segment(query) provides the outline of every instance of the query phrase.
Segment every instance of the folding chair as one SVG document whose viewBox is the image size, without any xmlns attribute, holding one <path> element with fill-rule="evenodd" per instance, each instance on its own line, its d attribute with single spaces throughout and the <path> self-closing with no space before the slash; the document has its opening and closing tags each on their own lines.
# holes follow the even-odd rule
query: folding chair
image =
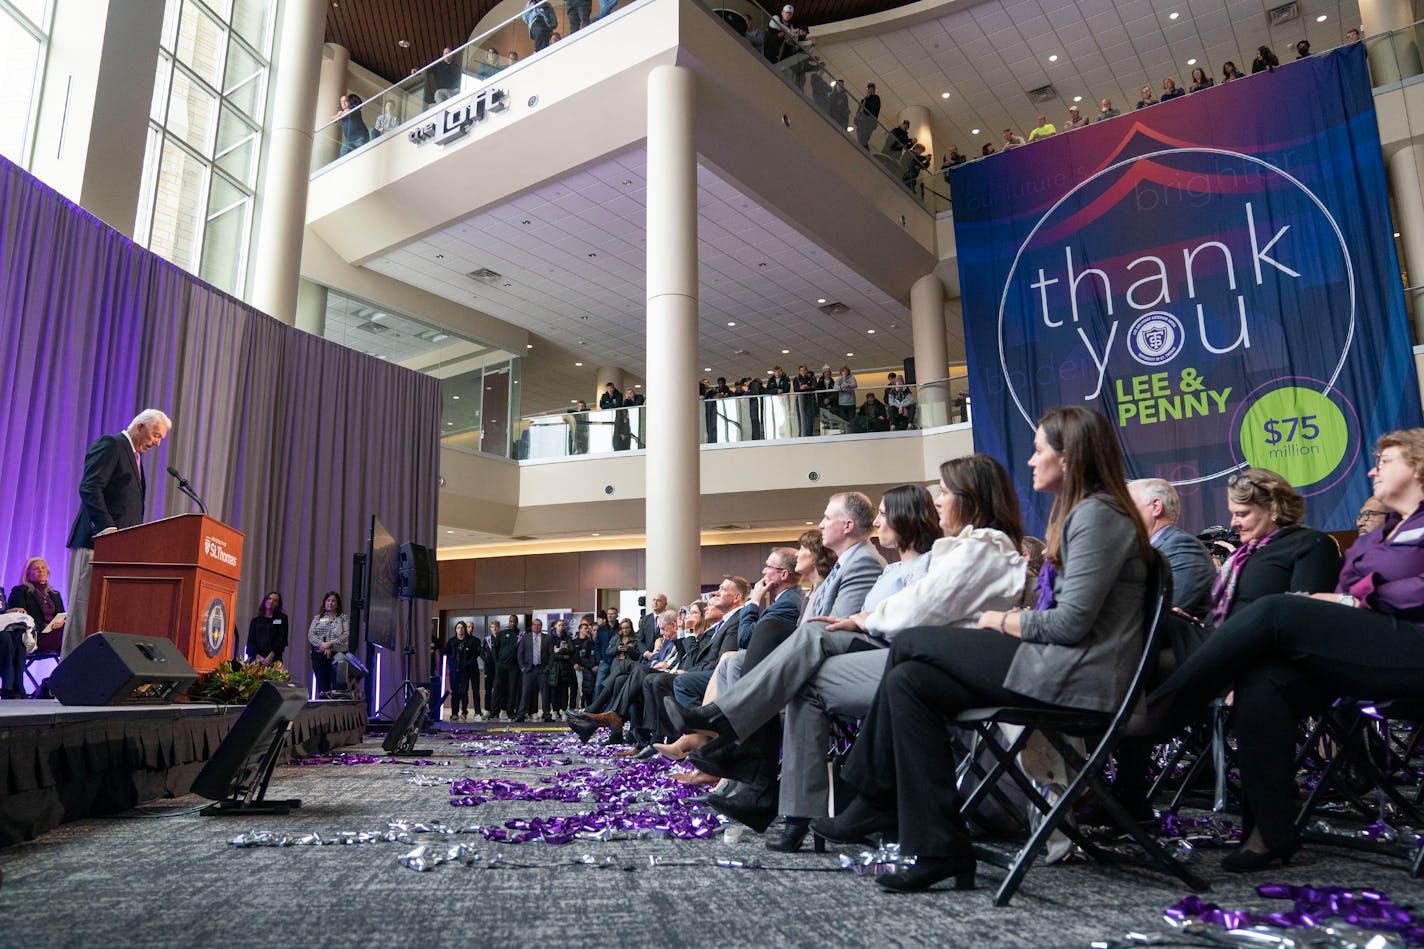
<svg viewBox="0 0 1424 949">
<path fill-rule="evenodd" d="M 1128 721 L 1145 697 L 1151 672 L 1164 645 L 1161 620 L 1170 601 L 1170 570 L 1159 553 L 1148 565 L 1143 651 L 1128 689 L 1116 711 L 1108 712 L 1012 707 L 979 708 L 959 714 L 955 723 L 975 730 L 998 761 L 981 784 L 993 785 L 1005 773 L 1017 784 L 1044 817 L 1019 850 L 1012 854 L 981 844 L 974 846 L 978 858 L 1009 870 L 995 897 L 995 906 L 1006 906 L 1055 831 L 1063 832 L 1096 861 L 1105 863 L 1132 862 L 1173 875 L 1194 891 L 1209 890 L 1209 884 L 1174 857 L 1127 812 L 1104 777 L 1104 769 L 1127 732 Z M 1015 760 L 1034 730 L 1042 733 L 1063 758 L 1074 776 L 1055 804 L 1049 805 Z M 1143 860 L 1104 850 L 1087 838 L 1070 820 L 1075 804 L 1090 789 L 1114 824 L 1146 852 Z M 999 741 L 999 725 L 1019 725 L 1024 729 L 1007 747 Z M 1070 737 L 1087 740 L 1093 750 L 1085 760 L 1074 748 Z M 980 798 L 972 794 L 963 807 L 966 819 L 972 819 L 972 810 Z"/>
<path fill-rule="evenodd" d="M 1219 697 L 1211 703 L 1205 717 L 1195 724 L 1191 725 L 1167 760 L 1148 792 L 1148 800 L 1156 800 L 1169 787 L 1179 767 L 1184 768 L 1165 808 L 1170 811 L 1178 810 L 1196 786 L 1206 766 L 1211 764 L 1213 776 L 1211 800 L 1204 805 L 1218 813 L 1225 812 L 1228 804 L 1228 760 L 1230 748 L 1226 740 L 1227 725 L 1232 710 Z"/>
<path fill-rule="evenodd" d="M 1407 795 L 1393 776 L 1387 760 L 1382 767 L 1374 761 L 1377 751 L 1389 758 L 1401 754 L 1390 734 L 1389 721 L 1424 722 L 1424 703 L 1417 701 L 1376 703 L 1342 697 L 1316 721 L 1303 742 L 1305 750 L 1329 742 L 1334 748 L 1299 811 L 1294 825 L 1303 840 L 1316 843 L 1406 858 L 1410 863 L 1410 875 L 1417 878 L 1424 872 L 1424 849 L 1413 844 L 1341 834 L 1309 826 L 1331 795 L 1341 798 L 1364 822 L 1380 822 L 1385 803 L 1393 803 L 1401 823 L 1424 826 L 1424 812 L 1415 796 Z M 1417 748 L 1417 727 L 1415 736 L 1403 746 L 1402 765 Z"/>
</svg>

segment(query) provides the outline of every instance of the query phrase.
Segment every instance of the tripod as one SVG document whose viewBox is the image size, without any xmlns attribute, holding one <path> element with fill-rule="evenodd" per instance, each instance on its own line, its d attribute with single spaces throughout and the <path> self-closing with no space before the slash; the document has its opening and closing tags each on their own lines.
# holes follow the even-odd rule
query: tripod
<svg viewBox="0 0 1424 949">
<path fill-rule="evenodd" d="M 387 706 L 399 698 L 401 709 L 408 703 L 418 687 L 411 679 L 411 661 L 416 652 L 414 644 L 415 612 L 415 598 L 404 589 L 405 585 L 402 581 L 402 590 L 397 594 L 407 602 L 407 633 L 402 651 L 403 680 L 396 690 L 379 706 L 373 718 L 382 719 Z"/>
</svg>

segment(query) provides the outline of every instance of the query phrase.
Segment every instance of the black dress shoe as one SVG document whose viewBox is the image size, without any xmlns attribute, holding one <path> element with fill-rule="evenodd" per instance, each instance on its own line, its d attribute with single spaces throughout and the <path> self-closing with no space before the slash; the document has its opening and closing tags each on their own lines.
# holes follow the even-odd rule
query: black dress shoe
<svg viewBox="0 0 1424 949">
<path fill-rule="evenodd" d="M 859 796 L 840 814 L 833 818 L 819 818 L 811 822 L 811 830 L 820 836 L 832 841 L 851 844 L 870 843 L 876 838 L 897 835 L 898 829 L 897 815 L 892 811 L 884 810 L 863 796 Z"/>
<path fill-rule="evenodd" d="M 601 743 L 605 746 L 616 745 L 625 745 L 630 743 L 623 730 L 620 729 L 612 732 L 606 740 Z"/>
<path fill-rule="evenodd" d="M 703 772 L 720 777 L 743 782 L 764 780 L 765 763 L 759 755 L 750 752 L 726 737 L 720 737 L 688 755 L 687 760 Z"/>
<path fill-rule="evenodd" d="M 658 753 L 651 744 L 645 744 L 632 757 L 636 760 L 647 760 L 658 755 Z"/>
<path fill-rule="evenodd" d="M 730 794 L 722 793 L 708 795 L 707 805 L 716 812 L 746 825 L 758 833 L 764 832 L 776 818 L 779 788 L 775 781 L 763 785 L 739 784 Z"/>
<path fill-rule="evenodd" d="M 768 840 L 766 845 L 769 850 L 788 853 L 799 851 L 806 835 L 810 832 L 810 818 L 793 818 L 787 817 L 780 837 Z M 813 834 L 813 848 L 816 853 L 824 853 L 826 849 L 825 839 Z"/>
<path fill-rule="evenodd" d="M 875 881 L 882 887 L 893 892 L 916 892 L 925 890 L 943 880 L 954 877 L 954 888 L 961 891 L 974 889 L 975 859 L 971 853 L 961 857 L 947 858 L 918 858 L 915 864 L 897 873 L 878 876 Z"/>
<path fill-rule="evenodd" d="M 1278 862 L 1283 866 L 1288 864 L 1301 845 L 1298 841 L 1288 847 L 1263 851 L 1250 850 L 1243 846 L 1239 847 L 1222 858 L 1221 866 L 1224 871 L 1235 873 L 1243 873 L 1256 872 L 1267 869 Z"/>
<path fill-rule="evenodd" d="M 737 737 L 734 729 L 715 704 L 709 703 L 694 709 L 688 709 L 680 706 L 671 695 L 663 698 L 663 706 L 668 719 L 679 733 L 685 734 L 702 731 L 711 731 L 719 738 L 736 741 Z"/>
<path fill-rule="evenodd" d="M 579 717 L 571 717 L 568 721 L 569 728 L 574 732 L 582 744 L 587 744 L 600 727 L 595 723 L 583 720 Z"/>
</svg>

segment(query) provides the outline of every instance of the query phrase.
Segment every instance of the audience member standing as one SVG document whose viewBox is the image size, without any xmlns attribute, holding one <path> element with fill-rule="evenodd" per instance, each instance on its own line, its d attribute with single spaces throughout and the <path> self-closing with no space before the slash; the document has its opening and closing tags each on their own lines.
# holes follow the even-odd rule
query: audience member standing
<svg viewBox="0 0 1424 949">
<path fill-rule="evenodd" d="M 329 591 L 323 597 L 321 610 L 315 615 L 309 626 L 307 637 L 310 645 L 312 670 L 316 678 L 318 699 L 332 690 L 333 661 L 336 655 L 347 651 L 349 643 L 348 619 L 344 613 L 340 594 L 336 591 Z"/>
<path fill-rule="evenodd" d="M 1272 72 L 1279 64 L 1279 60 L 1267 45 L 1258 46 L 1257 55 L 1253 61 L 1251 69 L 1252 74 L 1264 71 Z"/>
<path fill-rule="evenodd" d="M 857 382 L 848 365 L 841 365 L 836 381 L 838 414 L 848 422 L 855 413 Z"/>
<path fill-rule="evenodd" d="M 1035 128 L 1031 130 L 1028 141 L 1031 142 L 1054 135 L 1057 131 L 1056 126 L 1048 120 L 1046 114 L 1040 114 L 1038 117 L 1038 124 Z"/>
<path fill-rule="evenodd" d="M 873 81 L 866 85 L 865 94 L 855 115 L 854 122 L 857 140 L 861 147 L 868 150 L 870 139 L 878 123 L 878 118 L 881 108 L 881 101 L 876 91 L 876 85 Z"/>
<path fill-rule="evenodd" d="M 1242 76 L 1233 61 L 1226 61 L 1223 65 L 1223 74 L 1222 81 L 1225 83 L 1242 77 Z"/>
<path fill-rule="evenodd" d="M 338 112 L 333 115 L 332 120 L 340 120 L 341 142 L 339 158 L 367 143 L 369 139 L 369 132 L 361 112 L 362 100 L 358 94 L 352 92 L 340 97 Z"/>
<path fill-rule="evenodd" d="M 535 54 L 546 48 L 550 43 L 553 31 L 557 26 L 557 15 L 553 7 L 545 0 L 526 0 L 526 6 L 521 18 L 527 25 Z"/>
<path fill-rule="evenodd" d="M 793 387 L 797 395 L 798 429 L 793 435 L 804 437 L 815 434 L 815 403 L 816 379 L 805 364 L 801 364 L 793 380 Z"/>
<path fill-rule="evenodd" d="M 167 415 L 156 409 L 145 409 L 121 433 L 101 436 L 88 446 L 79 490 L 80 507 L 66 544 L 71 551 L 69 601 L 70 606 L 61 652 L 63 657 L 71 653 L 85 635 L 94 543 L 94 537 L 143 523 L 146 483 L 141 465 L 141 455 L 161 445 L 172 424 Z"/>
<path fill-rule="evenodd" d="M 1192 68 L 1190 91 L 1194 93 L 1207 88 L 1211 88 L 1214 84 L 1214 80 L 1205 71 L 1201 66 Z"/>
<path fill-rule="evenodd" d="M 517 661 L 521 676 L 522 703 L 516 721 L 523 721 L 538 714 L 542 704 L 544 721 L 553 721 L 549 709 L 549 702 L 547 674 L 553 651 L 551 637 L 542 631 L 543 621 L 536 618 L 532 620 L 527 631 L 519 640 Z"/>
<path fill-rule="evenodd" d="M 463 621 L 457 621 L 454 636 L 447 642 L 445 650 L 450 683 L 450 713 L 451 721 L 465 720 L 469 717 L 471 682 L 473 675 L 475 688 L 475 711 L 477 720 L 479 716 L 478 681 L 478 642 L 470 633 L 468 625 Z"/>
<path fill-rule="evenodd" d="M 256 615 L 250 620 L 245 648 L 245 655 L 249 661 L 260 661 L 266 664 L 281 662 L 289 641 L 289 621 L 284 611 L 281 593 L 272 590 L 264 599 Z"/>
<path fill-rule="evenodd" d="M 1111 98 L 1103 98 L 1100 103 L 1100 113 L 1098 121 L 1114 118 L 1120 115 L 1120 111 L 1114 107 Z"/>
<path fill-rule="evenodd" d="M 484 708 L 490 720 L 497 720 L 501 707 L 497 701 L 498 694 L 498 681 L 496 659 L 498 642 L 501 625 L 499 620 L 491 620 L 488 624 L 486 632 L 480 641 L 480 660 L 483 666 L 484 682 Z"/>
</svg>

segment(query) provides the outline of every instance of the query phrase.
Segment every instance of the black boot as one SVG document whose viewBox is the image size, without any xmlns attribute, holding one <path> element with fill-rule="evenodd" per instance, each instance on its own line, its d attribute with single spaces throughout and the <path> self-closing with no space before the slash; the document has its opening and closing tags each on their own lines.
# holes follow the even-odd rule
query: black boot
<svg viewBox="0 0 1424 949">
<path fill-rule="evenodd" d="M 738 783 L 731 793 L 709 795 L 707 805 L 716 812 L 746 825 L 758 833 L 764 832 L 776 818 L 779 795 L 779 783 L 774 781 L 757 783 Z"/>
<path fill-rule="evenodd" d="M 883 808 L 862 794 L 855 798 L 845 810 L 834 818 L 820 818 L 812 821 L 811 829 L 824 838 L 841 843 L 856 844 L 872 842 L 872 838 L 879 838 L 887 835 L 896 836 L 898 831 L 897 817 L 893 810 Z"/>
<path fill-rule="evenodd" d="M 768 849 L 780 852 L 798 852 L 803 841 L 810 830 L 810 818 L 786 817 L 781 837 L 768 840 L 766 845 Z M 813 834 L 813 846 L 816 853 L 824 853 L 826 848 L 825 841 L 822 837 Z"/>
</svg>

